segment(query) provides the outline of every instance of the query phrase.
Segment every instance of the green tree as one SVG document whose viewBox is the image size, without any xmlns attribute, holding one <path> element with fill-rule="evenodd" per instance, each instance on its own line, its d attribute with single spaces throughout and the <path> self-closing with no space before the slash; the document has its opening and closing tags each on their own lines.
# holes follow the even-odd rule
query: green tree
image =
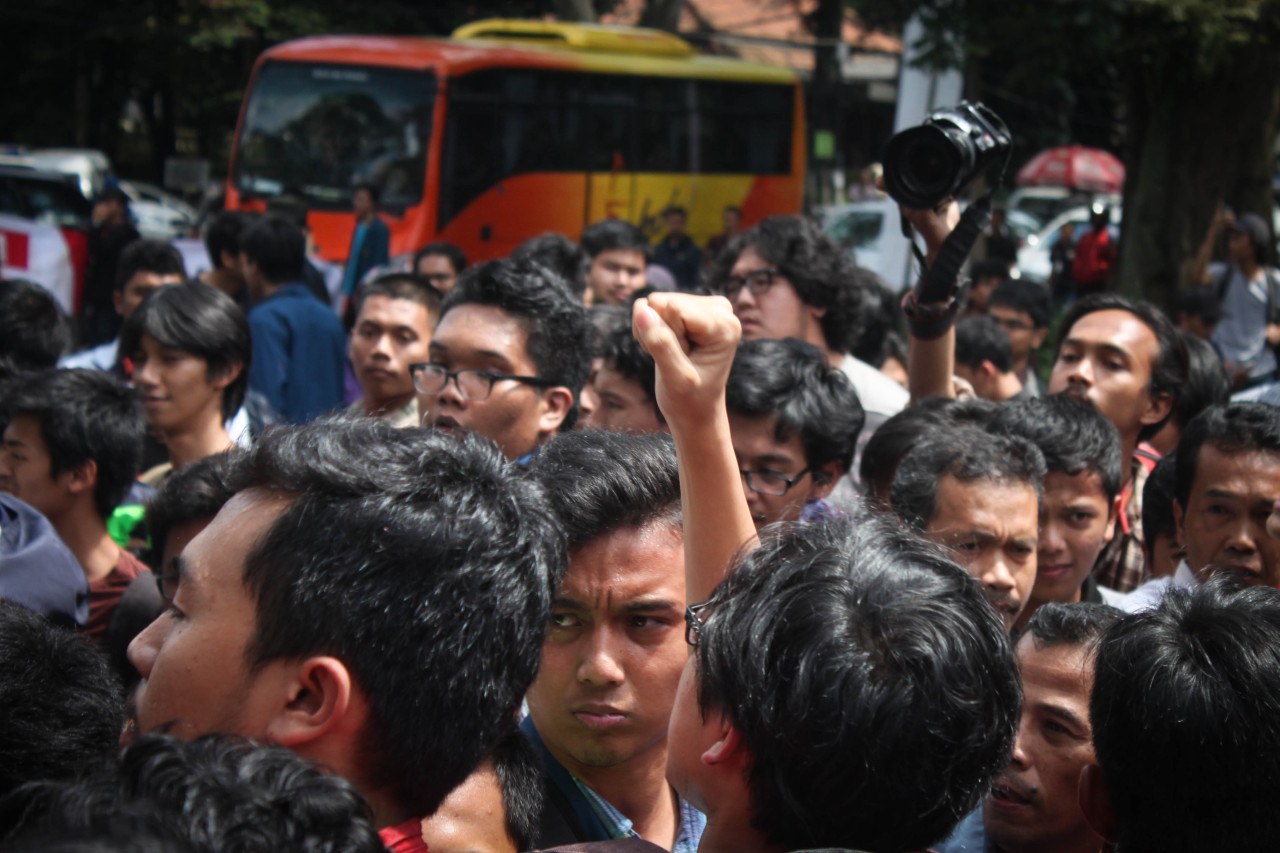
<svg viewBox="0 0 1280 853">
<path fill-rule="evenodd" d="M 1006 114 L 1015 132 L 1034 143 L 1022 148 L 1024 157 L 1043 145 L 1079 141 L 1106 144 L 1107 137 L 1126 162 L 1125 221 L 1117 278 L 1120 290 L 1168 304 L 1180 282 L 1184 266 L 1200 244 L 1217 205 L 1224 201 L 1238 209 L 1269 213 L 1272 154 L 1280 97 L 1280 0 L 925 0 L 848 0 L 872 24 L 900 24 L 915 13 L 925 23 L 924 65 L 966 69 L 970 95 L 1005 101 L 1030 122 L 1025 127 Z"/>
</svg>

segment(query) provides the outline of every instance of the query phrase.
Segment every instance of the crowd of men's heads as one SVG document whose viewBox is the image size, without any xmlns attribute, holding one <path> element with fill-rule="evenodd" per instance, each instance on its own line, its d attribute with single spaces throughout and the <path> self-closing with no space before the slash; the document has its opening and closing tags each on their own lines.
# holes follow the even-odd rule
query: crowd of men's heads
<svg viewBox="0 0 1280 853">
<path fill-rule="evenodd" d="M 142 538 L 163 612 L 110 652 L 37 614 L 43 600 L 4 575 L 20 524 L 0 524 L 0 756 L 0 835 L 8 849 L 191 849 L 381 849 L 377 831 L 417 819 L 431 849 L 532 850 L 547 807 L 546 756 L 590 788 L 626 772 L 667 780 L 682 800 L 771 849 L 917 850 L 941 844 L 961 820 L 1003 851 L 1268 849 L 1277 830 L 1266 797 L 1280 695 L 1280 469 L 1280 409 L 1258 402 L 1231 402 L 1220 357 L 1197 333 L 1213 313 L 1203 294 L 1179 303 L 1182 332 L 1156 307 L 1104 292 L 1061 310 L 1052 352 L 1043 351 L 1055 309 L 1045 289 L 976 266 L 973 303 L 955 330 L 954 367 L 978 398 L 927 400 L 889 410 L 862 373 L 905 363 L 893 295 L 807 218 L 774 216 L 732 236 L 703 272 L 703 290 L 726 297 L 743 330 L 723 391 L 729 439 L 759 543 L 742 551 L 708 600 L 688 600 L 681 480 L 695 460 L 677 455 L 655 362 L 632 334 L 631 303 L 650 292 L 651 241 L 638 227 L 614 219 L 587 227 L 578 243 L 547 233 L 500 259 L 473 263 L 446 242 L 424 246 L 403 272 L 377 273 L 355 293 L 348 356 L 363 406 L 301 426 L 265 429 L 248 444 L 177 466 L 147 497 Z M 251 332 L 243 306 L 304 275 L 307 238 L 288 218 L 221 214 L 207 231 L 211 276 L 185 282 L 181 257 L 166 244 L 139 240 L 121 253 L 114 303 L 123 320 L 113 370 L 55 369 L 69 339 L 69 322 L 36 285 L 0 281 L 0 490 L 41 513 L 94 585 L 95 548 L 106 548 L 140 470 L 147 436 L 172 447 L 231 421 L 250 401 Z M 1107 587 L 1126 570 L 1147 583 L 1125 598 Z M 410 405 L 417 428 L 396 429 L 387 417 Z M 1044 397 L 1035 396 L 1038 356 L 1048 357 Z M 682 235 L 684 212 L 672 210 L 668 233 Z"/>
</svg>

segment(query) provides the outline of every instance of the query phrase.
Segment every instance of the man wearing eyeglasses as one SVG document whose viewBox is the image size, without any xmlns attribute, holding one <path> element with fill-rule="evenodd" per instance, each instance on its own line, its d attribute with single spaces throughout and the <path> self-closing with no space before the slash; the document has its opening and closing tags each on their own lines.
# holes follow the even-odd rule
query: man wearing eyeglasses
<svg viewBox="0 0 1280 853">
<path fill-rule="evenodd" d="M 796 337 L 820 348 L 831 366 L 840 368 L 851 381 L 866 414 L 869 432 L 905 407 L 909 398 L 906 390 L 878 370 L 851 354 L 865 331 L 872 310 L 869 295 L 873 287 L 884 287 L 872 273 L 856 268 L 846 253 L 814 224 L 801 216 L 768 217 L 733 241 L 717 261 L 711 275 L 712 289 L 727 295 L 742 326 L 743 340 Z"/>
<path fill-rule="evenodd" d="M 430 361 L 410 366 L 424 425 L 451 432 L 474 432 L 493 440 L 508 458 L 526 462 L 540 445 L 557 432 L 571 430 L 578 414 L 578 397 L 591 365 L 591 331 L 584 306 L 574 298 L 563 281 L 545 267 L 527 262 L 503 260 L 488 262 L 466 270 L 441 306 L 441 317 L 429 346 Z"/>
<path fill-rule="evenodd" d="M 725 392 L 733 446 L 741 471 L 746 499 L 757 529 L 774 522 L 825 519 L 836 511 L 826 499 L 850 465 L 865 417 L 857 395 L 843 373 L 828 365 L 819 348 L 794 338 L 743 341 L 737 350 Z"/>
</svg>

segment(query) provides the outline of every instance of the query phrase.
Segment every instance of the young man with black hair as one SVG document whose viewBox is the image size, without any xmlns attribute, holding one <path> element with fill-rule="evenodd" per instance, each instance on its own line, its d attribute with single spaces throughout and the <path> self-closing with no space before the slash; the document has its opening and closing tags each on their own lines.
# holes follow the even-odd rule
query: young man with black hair
<svg viewBox="0 0 1280 853">
<path fill-rule="evenodd" d="M 636 433 L 666 432 L 666 424 L 654 397 L 655 369 L 652 357 L 645 353 L 633 336 L 629 323 L 623 323 L 608 331 L 603 338 L 599 368 L 595 371 L 591 384 L 598 401 L 589 426 Z"/>
<path fill-rule="evenodd" d="M 457 278 L 468 266 L 468 260 L 465 254 L 453 244 L 442 242 L 429 244 L 418 251 L 414 257 L 412 271 L 421 276 L 442 295 L 447 295 L 455 283 Z"/>
<path fill-rule="evenodd" d="M 168 450 L 169 471 L 232 447 L 233 439 L 228 428 L 238 416 L 249 382 L 252 347 L 249 321 L 231 298 L 215 288 L 199 282 L 165 286 L 150 295 L 131 315 L 121 332 L 120 350 L 131 366 L 131 381 L 142 398 L 148 425 Z"/>
<path fill-rule="evenodd" d="M 1275 807 L 1275 779 L 1280 778 L 1280 729 L 1275 726 L 1275 710 L 1280 704 L 1280 593 L 1275 589 L 1237 586 L 1229 577 L 1220 575 L 1193 589 L 1172 589 L 1156 609 L 1123 619 L 1105 633 L 1098 649 L 1090 715 L 1097 761 L 1082 771 L 1079 800 L 1092 827 L 1120 853 L 1199 853 L 1206 850 L 1269 851 L 1280 836 L 1280 812 Z"/>
<path fill-rule="evenodd" d="M 1091 828 L 1082 811 L 1077 790 L 1082 768 L 1096 762 L 1089 718 L 1089 701 L 1094 678 L 1094 654 L 1102 634 L 1123 616 L 1122 612 L 1106 605 L 1049 603 L 1034 613 L 1014 647 L 1023 687 L 1023 706 L 1012 758 L 1008 767 L 995 781 L 992 792 L 938 849 L 940 853 L 981 853 L 1011 851 L 1035 851 L 1039 853 L 1102 853 L 1103 839 Z"/>
<path fill-rule="evenodd" d="M 796 337 L 820 348 L 832 367 L 839 367 L 851 381 L 866 416 L 866 428 L 872 433 L 882 422 L 903 409 L 909 400 L 908 392 L 882 372 L 850 354 L 863 334 L 867 309 L 866 291 L 873 286 L 868 273 L 855 267 L 847 254 L 806 217 L 769 217 L 734 240 L 717 261 L 709 276 L 711 288 L 728 296 L 742 325 L 744 340 Z"/>
<path fill-rule="evenodd" d="M 170 244 L 159 240 L 141 239 L 128 245 L 121 253 L 118 263 L 115 289 L 112 297 L 115 310 L 122 320 L 126 322 L 150 292 L 166 284 L 181 282 L 186 275 L 181 254 Z M 119 350 L 120 336 L 111 341 L 73 355 L 63 360 L 61 366 L 68 368 L 89 368 L 113 371 L 119 376 L 124 376 L 123 357 Z"/>
<path fill-rule="evenodd" d="M 1153 607 L 1170 587 L 1194 586 L 1213 573 L 1225 570 L 1235 572 L 1244 583 L 1275 587 L 1280 585 L 1280 543 L 1266 534 L 1266 521 L 1280 495 L 1280 409 L 1262 403 L 1237 403 L 1209 408 L 1190 423 L 1177 447 L 1174 481 L 1174 519 L 1184 558 L 1171 577 L 1155 578 L 1117 603 L 1129 613 Z"/>
<path fill-rule="evenodd" d="M 988 312 L 990 296 L 1000 287 L 1010 281 L 1009 273 L 1010 262 L 1000 258 L 989 258 L 985 260 L 974 262 L 970 268 L 972 283 L 968 303 L 963 311 L 966 316 L 981 316 Z"/>
<path fill-rule="evenodd" d="M 212 267 L 199 275 L 199 280 L 220 290 L 243 307 L 248 307 L 248 295 L 239 260 L 239 237 L 252 222 L 251 215 L 238 211 L 220 211 L 210 221 L 204 232 L 204 243 Z"/>
<path fill-rule="evenodd" d="M 707 241 L 705 253 L 707 264 L 714 263 L 730 242 L 741 230 L 743 214 L 741 208 L 734 205 L 727 205 L 722 212 L 722 232 L 712 237 Z"/>
<path fill-rule="evenodd" d="M 388 226 L 378 218 L 378 188 L 371 184 L 361 184 L 355 188 L 352 194 L 352 208 L 355 215 L 355 225 L 348 251 L 348 255 L 343 272 L 342 293 L 347 300 L 354 300 L 355 294 L 367 273 L 374 268 L 388 264 L 390 259 L 389 250 L 390 233 Z"/>
<path fill-rule="evenodd" d="M 1031 367 L 1031 355 L 1044 343 L 1052 313 L 1052 308 L 1049 295 L 1044 286 L 1021 280 L 1009 280 L 997 286 L 988 299 L 987 313 L 1004 329 L 1010 340 L 1013 359 L 1013 370 L 1028 395 L 1038 397 L 1043 395 L 1043 389 L 1035 370 Z"/>
<path fill-rule="evenodd" d="M 441 316 L 430 342 L 430 362 L 411 365 L 424 425 L 453 432 L 473 432 L 493 440 L 510 459 L 527 460 L 551 435 L 572 429 L 578 415 L 577 399 L 590 371 L 592 335 L 586 310 L 556 274 L 539 264 L 506 260 L 487 262 L 466 271 L 442 303 Z"/>
<path fill-rule="evenodd" d="M 955 325 L 955 374 L 972 385 L 977 396 L 998 402 L 1029 397 L 1014 372 L 1012 349 L 1007 335 L 994 319 L 986 315 L 961 318 Z"/>
<path fill-rule="evenodd" d="M 132 390 L 114 376 L 94 370 L 58 370 L 30 376 L 9 387 L 2 404 L 11 417 L 3 435 L 3 450 L 0 454 L 0 488 L 31 505 L 45 516 L 80 563 L 89 585 L 90 603 L 85 632 L 93 640 L 101 643 L 110 624 L 112 611 L 124 591 L 145 567 L 112 539 L 105 522 L 126 495 L 137 473 L 145 426 L 142 409 Z"/>
<path fill-rule="evenodd" d="M 734 453 L 739 463 L 744 493 L 757 529 L 773 523 L 829 518 L 838 511 L 827 499 L 840 479 L 851 469 L 856 446 L 865 418 L 856 393 L 842 371 L 830 366 L 818 347 L 793 338 L 749 340 L 739 344 L 725 390 Z"/>
<path fill-rule="evenodd" d="M 635 331 L 659 366 L 657 397 L 673 430 L 679 458 L 685 536 L 687 600 L 686 638 L 696 649 L 682 676 L 670 729 L 668 776 L 681 794 L 707 814 L 708 823 L 699 847 L 702 853 L 780 851 L 821 848 L 915 850 L 939 841 L 977 802 L 995 773 L 1008 763 L 1021 696 L 1008 638 L 975 584 L 935 548 L 881 516 L 784 527 L 744 556 L 756 537 L 731 442 L 723 391 L 741 328 L 723 299 L 656 293 L 635 307 Z"/>
<path fill-rule="evenodd" d="M 117 267 L 122 251 L 141 236 L 130 219 L 129 198 L 119 187 L 113 185 L 105 188 L 94 198 L 88 242 L 88 260 L 83 291 L 87 344 L 93 346 L 112 340 L 119 327 L 119 316 L 112 303 L 118 280 Z"/>
<path fill-rule="evenodd" d="M 1160 310 L 1145 302 L 1136 303 L 1115 294 L 1100 293 L 1076 301 L 1062 322 L 1063 330 L 1049 384 L 1049 393 L 1066 393 L 1096 408 L 1115 425 L 1121 437 L 1122 461 L 1127 471 L 1119 508 L 1119 530 L 1101 554 L 1094 575 L 1099 584 L 1123 592 L 1134 590 L 1145 578 L 1142 547 L 1141 498 L 1144 481 L 1160 455 L 1145 442 L 1155 435 L 1168 419 L 1188 373 L 1186 348 L 1173 326 Z"/>
<path fill-rule="evenodd" d="M 16 372 L 47 370 L 54 367 L 69 343 L 69 327 L 65 316 L 52 295 L 44 288 L 32 282 L 20 279 L 0 279 L 0 388 Z"/>
<path fill-rule="evenodd" d="M 471 773 L 507 730 L 535 672 L 550 608 L 551 591 L 566 562 L 562 535 L 537 485 L 517 477 L 490 443 L 420 430 L 398 430 L 377 419 L 332 419 L 302 427 L 272 429 L 237 462 L 230 478 L 237 493 L 184 549 L 172 574 L 161 578 L 171 608 L 132 642 L 129 655 L 144 679 L 136 698 L 139 731 L 164 731 L 188 739 L 210 732 L 231 732 L 287 746 L 353 782 L 368 800 L 387 841 L 421 841 L 420 821 Z"/>
<path fill-rule="evenodd" d="M 979 583 L 1008 630 L 1012 630 L 1023 610 L 1028 606 L 1037 574 L 1037 551 L 1045 469 L 1044 457 L 1036 446 L 1020 436 L 994 434 L 969 427 L 929 435 L 902 460 L 894 476 L 891 494 L 891 510 L 909 527 L 943 546 Z"/>
<path fill-rule="evenodd" d="M 992 422 L 992 431 L 1021 436 L 1036 445 L 1046 461 L 1035 582 L 1016 628 L 1023 629 L 1038 607 L 1049 602 L 1068 603 L 1075 602 L 1112 603 L 1119 595 L 1099 587 L 1091 575 L 1099 553 L 1114 534 L 1117 517 L 1116 499 L 1121 486 L 1120 441 L 1114 426 L 1098 412 L 1069 397 L 1060 395 L 1027 400 L 999 408 Z"/>
<path fill-rule="evenodd" d="M 1177 325 L 1180 331 L 1211 342 L 1216 328 L 1221 319 L 1222 311 L 1219 294 L 1211 285 L 1191 288 L 1179 295 L 1176 310 Z M 1219 352 L 1215 344 L 1215 352 Z"/>
<path fill-rule="evenodd" d="M 124 718 L 124 701 L 119 682 L 99 651 L 67 628 L 53 625 L 42 616 L 14 602 L 0 599 L 0 694 L 5 698 L 0 704 L 0 799 L 25 783 L 43 780 L 66 782 L 99 765 L 111 762 L 118 751 L 120 727 Z M 7 827 L 0 820 L 0 839 Z"/>
<path fill-rule="evenodd" d="M 1164 455 L 1148 477 L 1144 487 L 1142 516 L 1144 536 L 1144 549 L 1149 578 L 1154 579 L 1174 575 L 1183 558 L 1183 550 L 1178 541 L 1177 526 L 1174 514 L 1174 496 L 1177 453 L 1176 449 Z"/>
<path fill-rule="evenodd" d="M 547 801 L 536 846 L 620 838 L 643 838 L 676 853 L 695 853 L 704 823 L 702 815 L 676 796 L 667 781 L 667 728 L 678 681 L 688 655 L 684 639 L 685 581 L 678 465 L 670 438 L 662 435 L 635 435 L 589 430 L 566 434 L 548 443 L 529 467 L 529 474 L 543 484 L 569 541 L 569 567 L 556 592 L 538 674 L 527 696 L 529 715 L 521 725 L 543 763 Z"/>
<path fill-rule="evenodd" d="M 586 271 L 588 263 L 588 256 L 581 247 L 563 234 L 547 232 L 524 241 L 508 256 L 514 262 L 531 262 L 540 264 L 558 275 L 577 299 L 583 300 L 587 289 Z"/>
<path fill-rule="evenodd" d="M 616 219 L 608 219 L 589 226 L 583 232 L 580 243 L 588 258 L 587 286 L 594 304 L 628 304 L 635 293 L 646 286 L 645 272 L 651 248 L 640 229 L 630 223 Z"/>
<path fill-rule="evenodd" d="M 320 303 L 300 280 L 305 260 L 305 239 L 299 227 L 279 216 L 266 216 L 251 227 L 240 237 L 241 265 L 254 305 L 247 316 L 252 335 L 253 358 L 249 371 L 249 391 L 261 396 L 263 422 L 305 423 L 343 403 L 346 339 L 340 319 L 326 306 Z"/>
<path fill-rule="evenodd" d="M 1185 346 L 1188 358 L 1187 381 L 1181 386 L 1170 416 L 1158 433 L 1151 437 L 1149 443 L 1162 455 L 1171 452 L 1175 449 L 1183 431 L 1193 418 L 1210 406 L 1226 404 L 1231 398 L 1230 381 L 1220 357 L 1208 341 L 1180 330 L 1178 334 Z"/>
<path fill-rule="evenodd" d="M 669 271 L 680 290 L 691 291 L 698 287 L 703 260 L 703 253 L 685 232 L 687 217 L 687 210 L 679 205 L 672 205 L 663 210 L 662 216 L 666 231 L 653 252 L 653 262 Z"/>
<path fill-rule="evenodd" d="M 352 329 L 349 354 L 353 370 L 362 390 L 362 398 L 351 405 L 349 411 L 357 415 L 386 418 L 396 427 L 419 427 L 421 420 L 410 365 L 427 360 L 433 330 L 440 315 L 441 296 L 422 277 L 409 273 L 393 273 L 379 277 L 362 286 L 356 296 L 355 321 Z"/>
<path fill-rule="evenodd" d="M 65 785 L 45 783 L 22 790 L 5 808 L 0 820 L 13 816 L 18 823 L 9 842 L 19 849 L 87 850 L 67 842 L 132 837 L 134 827 L 144 827 L 166 839 L 163 850 L 217 850 L 262 853 L 287 850 L 325 850 L 334 853 L 387 853 L 372 823 L 368 805 L 352 783 L 334 775 L 280 746 L 257 744 L 235 736 L 212 735 L 190 742 L 153 734 L 130 745 L 120 756 L 120 765 L 105 767 Z"/>
</svg>

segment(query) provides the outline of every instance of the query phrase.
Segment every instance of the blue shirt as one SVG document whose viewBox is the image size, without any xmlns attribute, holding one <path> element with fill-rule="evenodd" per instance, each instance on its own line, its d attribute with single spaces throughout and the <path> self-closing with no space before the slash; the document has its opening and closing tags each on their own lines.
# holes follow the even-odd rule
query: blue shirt
<svg viewBox="0 0 1280 853">
<path fill-rule="evenodd" d="M 318 302 L 304 284 L 292 283 L 282 287 L 253 308 L 248 315 L 252 338 L 252 355 L 248 384 L 284 422 L 303 424 L 343 404 L 343 375 L 346 345 L 342 324 L 332 310 Z"/>
<path fill-rule="evenodd" d="M 936 848 L 937 853 L 995 853 L 994 845 L 989 843 L 985 831 L 982 804 L 961 821 L 950 836 Z"/>
</svg>

